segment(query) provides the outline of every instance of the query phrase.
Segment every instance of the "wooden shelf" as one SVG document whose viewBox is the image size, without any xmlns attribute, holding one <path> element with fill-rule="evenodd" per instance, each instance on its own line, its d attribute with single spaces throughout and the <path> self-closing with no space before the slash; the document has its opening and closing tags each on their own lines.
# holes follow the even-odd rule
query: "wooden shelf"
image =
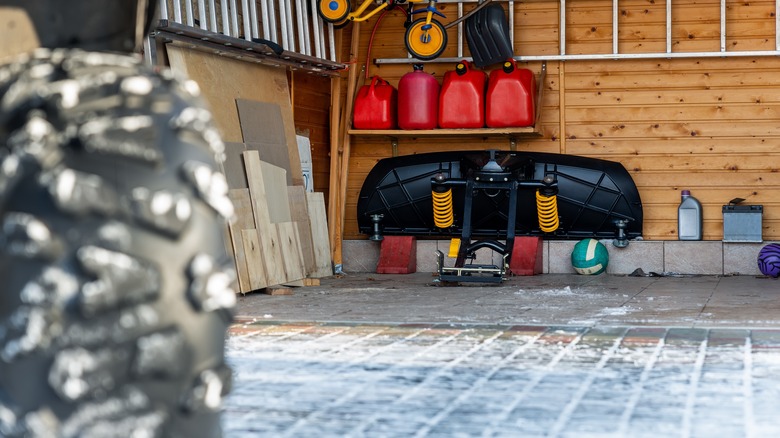
<svg viewBox="0 0 780 438">
<path fill-rule="evenodd" d="M 463 136 L 486 137 L 495 137 L 497 136 L 510 137 L 532 135 L 542 135 L 535 127 L 518 127 L 516 128 L 490 128 L 468 129 L 444 129 L 422 130 L 373 130 L 351 129 L 347 132 L 351 135 L 360 136 L 384 136 L 392 138 L 409 137 L 440 137 Z"/>
<path fill-rule="evenodd" d="M 384 137 L 390 140 L 392 151 L 392 156 L 398 156 L 398 138 L 443 137 L 503 137 L 508 139 L 510 150 L 516 150 L 518 137 L 531 136 L 540 136 L 543 134 L 535 127 L 515 127 L 513 128 L 490 128 L 468 129 L 444 129 L 422 130 L 371 130 L 351 129 L 347 131 L 351 135 L 361 137 Z"/>
</svg>

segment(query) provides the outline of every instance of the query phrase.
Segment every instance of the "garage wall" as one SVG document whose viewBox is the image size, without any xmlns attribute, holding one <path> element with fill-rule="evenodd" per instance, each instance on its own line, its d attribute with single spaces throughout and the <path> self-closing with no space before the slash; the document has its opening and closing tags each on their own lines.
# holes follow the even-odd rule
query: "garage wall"
<svg viewBox="0 0 780 438">
<path fill-rule="evenodd" d="M 644 239 L 659 240 L 677 239 L 676 217 L 680 189 L 689 189 L 704 205 L 704 240 L 722 240 L 722 206 L 735 197 L 745 198 L 749 204 L 764 204 L 764 240 L 780 239 L 780 80 L 780 59 L 768 57 L 718 58 L 548 62 L 541 116 L 541 137 L 521 138 L 516 150 L 565 153 L 619 161 L 628 169 L 639 189 L 644 205 Z M 674 0 L 673 5 L 672 51 L 718 51 L 720 46 L 719 1 Z M 665 1 L 620 0 L 620 53 L 658 52 L 666 50 Z M 727 1 L 727 50 L 775 50 L 775 1 Z M 567 54 L 610 52 L 612 48 L 612 1 L 573 1 L 567 10 Z M 558 54 L 559 1 L 532 0 L 516 4 L 515 23 L 516 55 Z M 391 156 L 390 142 L 385 139 L 353 136 L 345 233 L 345 239 L 366 238 L 358 233 L 355 215 L 357 196 L 365 176 L 379 159 Z M 510 148 L 506 139 L 474 138 L 452 139 L 420 138 L 400 140 L 398 154 L 461 149 Z M 393 10 L 382 20 L 373 42 L 371 58 L 398 58 L 407 56 L 403 47 L 403 12 Z M 400 77 L 411 69 L 411 65 L 369 65 L 369 75 L 377 74 L 396 85 Z M 361 27 L 359 67 L 365 64 L 365 55 L 376 18 Z M 432 63 L 424 67 L 439 79 L 455 65 Z M 450 29 L 450 45 L 443 56 L 455 56 L 454 29 Z M 440 4 L 446 14 L 456 12 L 455 4 Z M 541 63 L 524 64 L 539 75 Z M 345 54 L 349 46 L 349 27 L 345 32 Z"/>
<path fill-rule="evenodd" d="M 298 132 L 304 131 L 310 137 L 313 165 L 314 191 L 319 192 L 324 192 L 324 198 L 328 200 L 330 167 L 329 163 L 330 137 L 329 123 L 330 99 L 330 78 L 299 71 L 290 72 L 290 80 L 293 103 L 293 112 L 295 127 Z"/>
</svg>

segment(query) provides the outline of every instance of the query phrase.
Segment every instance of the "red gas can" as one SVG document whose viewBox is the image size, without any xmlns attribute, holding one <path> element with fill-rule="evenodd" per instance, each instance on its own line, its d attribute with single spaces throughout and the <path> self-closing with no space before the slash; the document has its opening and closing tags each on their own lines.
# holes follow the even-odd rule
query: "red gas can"
<svg viewBox="0 0 780 438">
<path fill-rule="evenodd" d="M 399 81 L 398 90 L 398 124 L 401 129 L 410 130 L 433 129 L 437 127 L 439 93 L 440 93 L 440 85 L 433 75 L 424 72 L 422 64 L 415 64 L 413 72 L 406 73 Z"/>
<path fill-rule="evenodd" d="M 396 121 L 397 109 L 397 92 L 395 88 L 386 81 L 382 79 L 378 76 L 374 76 L 370 84 L 362 86 L 355 97 L 353 120 L 352 124 L 354 129 L 396 129 L 397 125 Z"/>
<path fill-rule="evenodd" d="M 508 127 L 525 127 L 534 125 L 535 111 L 534 105 L 536 93 L 536 86 L 534 73 L 527 69 L 517 68 L 514 59 L 509 59 L 503 64 L 502 68 L 492 71 L 489 77 L 489 82 L 486 100 L 486 125 L 491 128 Z"/>
<path fill-rule="evenodd" d="M 481 128 L 485 126 L 485 88 L 487 81 L 487 75 L 482 71 L 472 69 L 468 61 L 457 63 L 456 70 L 445 72 L 439 100 L 438 123 L 440 128 Z"/>
</svg>

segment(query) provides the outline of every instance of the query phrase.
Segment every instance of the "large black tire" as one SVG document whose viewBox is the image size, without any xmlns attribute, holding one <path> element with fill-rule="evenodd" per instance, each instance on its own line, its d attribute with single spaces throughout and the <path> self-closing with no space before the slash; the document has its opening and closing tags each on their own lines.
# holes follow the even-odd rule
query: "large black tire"
<svg viewBox="0 0 780 438">
<path fill-rule="evenodd" d="M 222 159 L 223 145 L 208 113 L 201 105 L 195 83 L 175 80 L 169 72 L 155 73 L 130 56 L 77 51 L 43 49 L 0 69 L 0 436 L 220 437 L 220 404 L 230 385 L 230 371 L 224 360 L 225 337 L 235 303 L 234 268 L 224 242 L 225 220 L 233 215 L 224 176 L 217 171 L 216 160 Z"/>
</svg>

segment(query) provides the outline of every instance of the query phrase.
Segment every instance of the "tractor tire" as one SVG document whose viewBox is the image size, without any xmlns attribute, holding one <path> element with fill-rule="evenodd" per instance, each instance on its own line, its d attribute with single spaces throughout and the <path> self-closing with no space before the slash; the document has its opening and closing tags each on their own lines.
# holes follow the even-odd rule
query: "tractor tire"
<svg viewBox="0 0 780 438">
<path fill-rule="evenodd" d="M 170 72 L 155 72 L 133 56 L 62 49 L 40 49 L 0 68 L 0 437 L 219 437 L 221 400 L 230 390 L 231 372 L 224 359 L 226 331 L 233 318 L 235 270 L 225 244 L 226 221 L 234 216 L 225 179 L 216 167 L 225 149 L 193 82 L 176 80 Z"/>
</svg>

